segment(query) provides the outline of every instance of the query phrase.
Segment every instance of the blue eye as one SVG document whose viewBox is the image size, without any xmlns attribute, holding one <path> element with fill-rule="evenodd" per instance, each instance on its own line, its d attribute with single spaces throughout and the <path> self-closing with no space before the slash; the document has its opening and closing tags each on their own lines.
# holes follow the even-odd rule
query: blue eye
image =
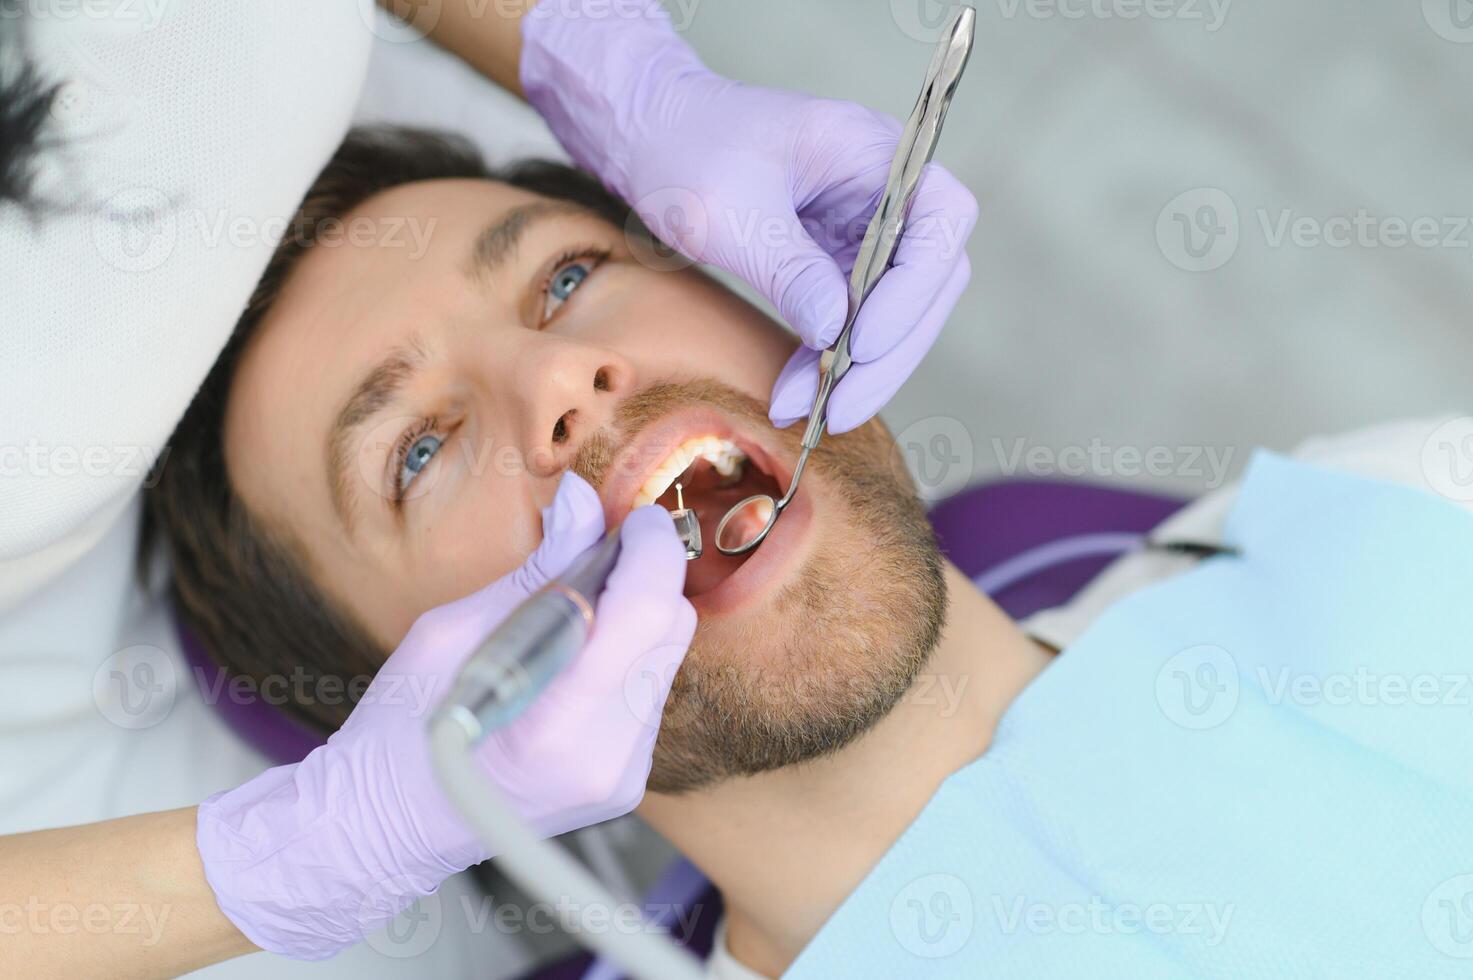
<svg viewBox="0 0 1473 980">
<path fill-rule="evenodd" d="M 441 447 L 442 441 L 438 436 L 427 434 L 416 439 L 408 448 L 402 460 L 399 478 L 399 487 L 401 494 L 428 464 Z"/>
<path fill-rule="evenodd" d="M 587 266 L 581 263 L 572 263 L 558 270 L 554 276 L 549 286 L 549 296 L 560 301 L 566 300 L 591 272 Z"/>
<path fill-rule="evenodd" d="M 544 288 L 545 300 L 543 315 L 544 323 L 551 318 L 607 256 L 606 252 L 565 256 L 554 269 Z"/>
</svg>

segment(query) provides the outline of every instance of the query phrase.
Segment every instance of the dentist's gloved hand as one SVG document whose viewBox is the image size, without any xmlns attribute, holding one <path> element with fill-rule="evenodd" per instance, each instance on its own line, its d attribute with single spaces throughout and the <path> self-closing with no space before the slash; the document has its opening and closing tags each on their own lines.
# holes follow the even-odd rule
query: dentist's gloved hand
<svg viewBox="0 0 1473 980">
<path fill-rule="evenodd" d="M 662 7 L 653 0 L 615 1 L 579 0 L 542 2 L 523 19 L 520 81 L 527 96 L 574 159 L 632 205 L 658 237 L 694 259 L 721 267 L 741 277 L 767 297 L 807 345 L 793 357 L 774 387 L 770 416 L 779 427 L 807 416 L 817 385 L 818 352 L 836 340 L 847 311 L 847 279 L 866 226 L 881 196 L 902 127 L 894 119 L 852 104 L 745 85 L 711 73 L 676 35 Z M 844 432 L 868 420 L 892 397 L 934 342 L 971 275 L 964 247 L 977 218 L 976 200 L 950 173 L 933 164 L 923 174 L 894 262 L 861 310 L 852 339 L 853 368 L 838 386 L 829 405 L 829 431 Z"/>
<path fill-rule="evenodd" d="M 599 498 L 588 484 L 569 472 L 543 517 L 544 542 L 521 568 L 472 595 L 423 614 L 376 676 L 343 728 L 299 764 L 272 769 L 243 786 L 211 798 L 199 807 L 197 841 L 207 877 L 222 910 L 250 940 L 263 949 L 300 959 L 322 959 L 354 943 L 450 876 L 489 857 L 445 797 L 433 772 L 426 728 L 431 712 L 446 695 L 461 664 L 512 609 L 602 536 L 603 520 Z M 597 606 L 594 632 L 577 658 L 515 722 L 483 741 L 478 753 L 488 777 L 538 831 L 550 836 L 629 812 L 642 797 L 664 700 L 695 630 L 695 612 L 683 595 L 685 553 L 668 513 L 652 505 L 630 513 L 622 528 L 622 553 Z"/>
</svg>

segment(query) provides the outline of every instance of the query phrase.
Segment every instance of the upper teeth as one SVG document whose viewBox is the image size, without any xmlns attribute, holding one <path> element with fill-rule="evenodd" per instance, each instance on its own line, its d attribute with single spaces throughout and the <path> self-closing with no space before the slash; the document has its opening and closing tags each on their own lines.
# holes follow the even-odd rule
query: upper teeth
<svg viewBox="0 0 1473 980">
<path fill-rule="evenodd" d="M 745 454 L 730 440 L 714 436 L 703 436 L 690 439 L 674 448 L 639 489 L 634 498 L 633 508 L 652 503 L 665 493 L 680 475 L 698 458 L 706 460 L 723 476 L 731 476 L 745 458 Z"/>
</svg>

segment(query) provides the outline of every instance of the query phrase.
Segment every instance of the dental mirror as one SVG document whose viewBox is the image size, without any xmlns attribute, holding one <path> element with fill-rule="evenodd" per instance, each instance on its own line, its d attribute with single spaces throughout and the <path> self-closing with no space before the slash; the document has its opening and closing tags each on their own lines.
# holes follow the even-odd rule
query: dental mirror
<svg viewBox="0 0 1473 980">
<path fill-rule="evenodd" d="M 834 388 L 851 366 L 850 337 L 856 316 L 867 297 L 891 263 L 924 167 L 935 151 L 944 118 L 972 48 L 975 28 L 975 9 L 961 5 L 939 39 L 920 94 L 901 135 L 884 190 L 858 251 L 849 283 L 847 316 L 837 339 L 820 360 L 821 377 L 802 440 L 802 449 L 787 490 L 779 501 L 764 493 L 745 498 L 729 509 L 717 526 L 715 546 L 724 555 L 735 556 L 749 553 L 763 541 L 794 496 L 807 461 L 826 427 L 828 402 Z"/>
<path fill-rule="evenodd" d="M 768 494 L 757 494 L 746 498 L 731 507 L 719 522 L 716 533 L 717 549 L 725 555 L 743 555 L 761 543 L 776 522 L 778 515 L 791 497 L 791 487 L 796 485 L 796 476 L 788 492 L 782 501 L 776 501 Z"/>
</svg>

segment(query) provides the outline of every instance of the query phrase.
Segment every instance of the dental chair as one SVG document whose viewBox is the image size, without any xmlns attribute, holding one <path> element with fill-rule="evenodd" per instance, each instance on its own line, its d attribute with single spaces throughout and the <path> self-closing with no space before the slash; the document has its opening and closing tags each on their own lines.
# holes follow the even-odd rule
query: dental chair
<svg viewBox="0 0 1473 980">
<path fill-rule="evenodd" d="M 1146 534 L 1187 502 L 1180 499 L 1146 492 L 1058 480 L 1006 480 L 978 485 L 936 505 L 929 514 L 944 553 L 1009 615 L 1018 621 L 1041 610 L 1064 604 L 1116 557 L 1140 547 Z M 295 763 L 322 742 L 322 737 L 263 700 L 239 704 L 222 698 L 214 705 L 232 731 L 277 764 Z M 709 953 L 722 910 L 718 893 L 690 863 L 678 858 L 644 897 L 648 907 L 668 909 L 678 906 L 697 910 L 689 947 L 703 957 Z M 534 972 L 525 980 L 613 980 L 621 975 L 617 968 L 583 953 Z M 183 652 L 201 686 L 213 663 L 198 642 L 176 617 L 176 627 Z"/>
</svg>

